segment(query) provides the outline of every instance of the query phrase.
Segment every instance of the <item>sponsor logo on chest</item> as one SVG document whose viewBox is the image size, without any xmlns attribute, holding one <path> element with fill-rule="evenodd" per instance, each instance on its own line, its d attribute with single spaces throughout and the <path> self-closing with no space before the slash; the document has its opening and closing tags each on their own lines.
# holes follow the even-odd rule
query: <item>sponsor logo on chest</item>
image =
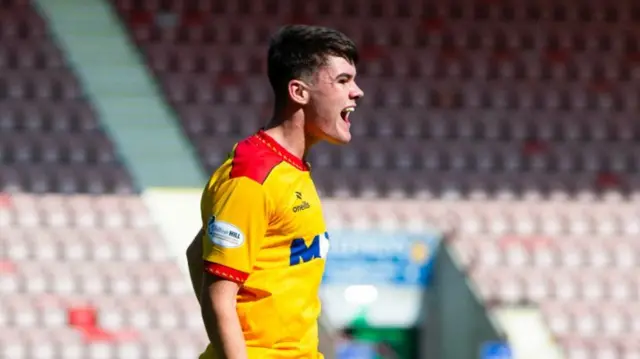
<svg viewBox="0 0 640 359">
<path fill-rule="evenodd" d="M 329 249 L 329 232 L 324 232 L 324 233 L 316 235 L 309 241 L 305 240 L 305 238 L 297 238 L 292 241 L 290 246 L 289 265 L 293 266 L 312 261 L 315 259 L 326 259 Z"/>
<path fill-rule="evenodd" d="M 297 204 L 292 207 L 293 212 L 296 213 L 311 208 L 311 206 L 308 201 L 303 200 L 303 196 L 301 192 L 297 191 L 295 193 L 296 198 L 296 202 Z"/>
</svg>

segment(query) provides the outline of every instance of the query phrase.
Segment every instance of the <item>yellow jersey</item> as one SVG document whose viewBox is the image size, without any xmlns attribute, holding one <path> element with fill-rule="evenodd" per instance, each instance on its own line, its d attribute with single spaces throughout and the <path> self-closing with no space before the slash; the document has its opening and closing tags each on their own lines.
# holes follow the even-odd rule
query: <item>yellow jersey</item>
<svg viewBox="0 0 640 359">
<path fill-rule="evenodd" d="M 318 349 L 318 318 L 321 310 L 319 291 L 329 245 L 329 238 L 324 221 L 320 201 L 307 164 L 289 152 L 262 130 L 237 143 L 228 159 L 213 173 L 201 197 L 203 259 L 205 271 L 217 276 L 242 283 L 237 298 L 237 310 L 250 359 L 303 358 L 323 358 Z M 216 359 L 210 345 L 199 359 Z"/>
</svg>

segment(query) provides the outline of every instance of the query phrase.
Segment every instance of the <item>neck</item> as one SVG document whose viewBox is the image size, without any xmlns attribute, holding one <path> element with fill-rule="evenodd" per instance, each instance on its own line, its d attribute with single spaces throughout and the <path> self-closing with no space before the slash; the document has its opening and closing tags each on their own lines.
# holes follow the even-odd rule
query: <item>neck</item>
<svg viewBox="0 0 640 359">
<path fill-rule="evenodd" d="M 309 149 L 316 141 L 308 135 L 305 130 L 305 123 L 304 114 L 301 110 L 293 112 L 282 111 L 276 112 L 265 128 L 265 132 L 287 150 L 292 154 L 302 159 L 304 159 Z"/>
</svg>

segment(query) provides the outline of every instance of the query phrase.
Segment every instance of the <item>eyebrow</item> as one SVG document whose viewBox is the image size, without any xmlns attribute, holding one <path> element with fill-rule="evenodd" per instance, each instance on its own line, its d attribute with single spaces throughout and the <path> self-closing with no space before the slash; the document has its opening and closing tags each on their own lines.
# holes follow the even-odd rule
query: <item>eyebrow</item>
<svg viewBox="0 0 640 359">
<path fill-rule="evenodd" d="M 355 76 L 349 73 L 341 73 L 334 78 L 337 80 L 342 78 L 346 78 L 348 80 L 355 78 L 353 77 Z"/>
</svg>

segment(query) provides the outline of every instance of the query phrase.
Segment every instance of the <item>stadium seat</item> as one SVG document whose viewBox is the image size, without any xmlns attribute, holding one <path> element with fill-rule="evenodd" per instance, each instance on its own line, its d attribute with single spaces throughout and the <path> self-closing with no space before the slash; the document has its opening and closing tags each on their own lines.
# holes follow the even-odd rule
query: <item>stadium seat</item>
<svg viewBox="0 0 640 359">
<path fill-rule="evenodd" d="M 173 262 L 168 261 L 167 250 L 159 240 L 140 197 L 129 195 L 103 195 L 97 196 L 48 194 L 44 195 L 20 194 L 10 196 L 2 201 L 8 213 L 15 213 L 19 219 L 15 227 L 0 232 L 0 246 L 8 261 L 1 264 L 0 289 L 4 304 L 0 313 L 0 327 L 24 330 L 29 334 L 7 341 L 13 336 L 3 336 L 0 345 L 3 355 L 19 358 L 110 358 L 123 354 L 146 358 L 145 340 L 138 337 L 139 332 L 159 330 L 166 335 L 172 331 L 195 330 L 202 336 L 202 324 L 197 304 L 181 272 Z M 168 346 L 165 354 L 159 348 L 159 355 L 169 359 L 201 351 L 204 343 L 190 341 L 184 345 Z M 159 300 L 150 307 L 145 300 L 150 294 Z M 51 219 L 55 213 L 61 214 L 67 220 Z M 73 217 L 81 214 L 85 215 L 85 220 Z"/>
<path fill-rule="evenodd" d="M 483 14 L 484 6 L 432 7 L 407 2 L 397 6 L 346 2 L 329 6 L 316 1 L 286 15 L 341 28 L 361 45 L 363 58 L 358 79 L 367 94 L 361 106 L 377 110 L 371 115 L 358 111 L 351 127 L 354 135 L 367 141 L 393 137 L 399 147 L 408 138 L 447 139 L 441 151 L 452 154 L 461 144 L 496 138 L 514 143 L 525 141 L 544 143 L 548 151 L 528 158 L 512 152 L 502 152 L 503 161 L 489 154 L 466 163 L 460 155 L 442 158 L 435 171 L 456 168 L 476 172 L 498 169 L 520 172 L 534 170 L 548 173 L 563 172 L 591 172 L 610 164 L 620 173 L 632 171 L 626 155 L 603 154 L 595 158 L 583 148 L 591 142 L 596 146 L 613 138 L 635 138 L 636 126 L 625 121 L 610 125 L 603 120 L 603 112 L 621 108 L 625 100 L 606 84 L 620 78 L 624 65 L 603 55 L 601 51 L 622 51 L 626 45 L 610 32 L 582 31 L 566 19 L 579 16 L 570 5 L 555 14 L 567 31 L 535 27 L 536 19 L 544 13 L 547 5 L 529 9 L 518 3 L 513 9 Z M 178 22 L 177 15 L 170 18 L 160 12 L 160 6 L 153 2 L 135 6 L 131 3 L 113 2 L 124 19 L 138 18 L 136 23 L 127 22 L 135 35 L 142 23 L 160 34 L 153 38 L 138 39 L 169 98 L 181 116 L 181 123 L 199 148 L 203 132 L 220 141 L 233 132 L 228 116 L 220 118 L 213 133 L 201 116 L 187 115 L 183 109 L 189 106 L 191 115 L 212 100 L 225 105 L 240 103 L 261 108 L 269 99 L 267 81 L 253 80 L 256 75 L 264 76 L 264 36 L 275 29 L 276 20 L 255 15 L 262 5 L 249 12 L 241 6 L 221 6 L 203 2 L 198 12 L 186 11 Z M 251 26 L 236 29 L 234 24 L 223 19 L 210 26 L 215 36 L 205 36 L 203 10 L 229 15 L 239 12 L 250 20 Z M 545 180 L 532 182 L 529 192 L 541 196 L 563 197 L 564 183 Z M 345 160 L 320 166 L 358 168 L 369 159 L 358 155 L 357 145 L 345 149 Z M 459 187 L 460 196 L 494 195 L 492 179 L 481 177 L 475 188 Z M 329 182 L 319 181 L 320 190 L 326 194 L 340 193 L 388 195 L 399 196 L 398 191 L 334 191 Z M 486 16 L 498 21 L 520 19 L 521 25 L 510 24 L 512 32 L 482 24 Z M 252 120 L 232 120 L 241 129 L 236 139 L 255 131 L 259 126 Z M 423 27 L 428 35 L 422 41 L 413 21 L 422 12 L 429 13 Z M 264 10 L 282 17 L 286 6 L 277 1 L 264 5 Z M 597 183 L 585 181 L 585 189 L 568 193 L 568 198 L 582 196 L 585 191 L 598 192 Z M 216 162 L 207 154 L 212 151 L 199 151 L 203 163 L 210 170 Z M 185 71 L 204 71 L 211 77 L 186 76 Z M 503 196 L 527 197 L 527 192 L 500 192 Z M 335 15 L 350 19 L 347 26 L 335 24 Z M 456 113 L 464 114 L 464 120 L 452 122 L 448 118 Z M 452 20 L 458 25 L 443 32 L 443 23 Z M 179 2 L 167 2 L 167 7 L 180 12 Z M 585 113 L 567 118 L 567 111 L 571 109 Z M 386 56 L 379 48 L 393 48 L 393 56 Z M 432 191 L 435 196 L 450 196 L 450 191 Z M 568 146 L 567 142 L 575 144 L 566 154 L 558 146 Z M 516 119 L 523 110 L 529 112 L 526 119 Z M 197 44 L 205 44 L 206 55 L 199 50 Z M 391 161 L 384 164 L 390 170 L 397 162 Z M 416 111 L 416 116 L 410 112 L 427 107 L 430 111 Z M 624 12 L 616 7 L 617 18 Z M 412 81 L 402 79 L 411 73 Z M 344 187 L 359 187 L 355 182 Z M 594 13 L 596 17 L 614 16 Z M 411 195 L 408 187 L 404 196 Z M 408 19 L 399 22 L 390 19 Z"/>
<path fill-rule="evenodd" d="M 629 305 L 638 295 L 638 281 L 625 269 L 637 262 L 637 249 L 631 237 L 625 236 L 623 215 L 630 207 L 613 206 L 606 203 L 589 204 L 590 210 L 586 210 L 585 204 L 566 204 L 562 207 L 551 208 L 549 203 L 528 206 L 526 211 L 514 204 L 510 211 L 519 221 L 503 228 L 511 235 L 499 237 L 481 235 L 480 217 L 469 204 L 458 210 L 463 221 L 454 225 L 462 230 L 459 238 L 453 239 L 452 246 L 476 284 L 481 297 L 488 303 L 500 303 L 508 305 L 519 303 L 538 303 L 554 337 L 558 337 L 563 347 L 570 356 L 595 355 L 587 357 L 619 357 L 624 350 L 620 343 L 625 334 L 633 330 L 634 323 L 626 313 L 635 307 Z M 570 228 L 563 230 L 552 210 L 565 214 L 569 227 L 573 226 L 573 235 Z M 599 332 L 614 340 L 597 344 L 592 340 Z M 490 204 L 477 205 L 495 221 L 497 213 L 490 213 Z M 546 217 L 549 224 L 533 227 L 528 225 Z M 537 230 L 544 229 L 548 234 L 543 237 L 536 237 Z M 532 233 L 522 228 L 535 228 Z"/>
<path fill-rule="evenodd" d="M 1 141 L 0 159 L 6 168 L 0 188 L 5 191 L 62 192 L 68 193 L 78 191 L 104 193 L 111 191 L 131 192 L 131 178 L 119 174 L 111 185 L 98 182 L 84 183 L 87 171 L 91 172 L 93 168 L 107 163 L 119 168 L 113 148 L 108 140 L 102 136 L 93 112 L 81 86 L 72 73 L 63 55 L 50 35 L 45 22 L 29 2 L 3 2 L 0 8 L 0 36 L 3 40 L 0 46 L 0 96 L 3 100 L 0 104 L 0 125 L 8 139 Z M 88 163 L 87 167 L 72 171 L 61 168 L 54 171 L 42 169 L 41 164 L 59 167 L 71 163 Z"/>
</svg>

